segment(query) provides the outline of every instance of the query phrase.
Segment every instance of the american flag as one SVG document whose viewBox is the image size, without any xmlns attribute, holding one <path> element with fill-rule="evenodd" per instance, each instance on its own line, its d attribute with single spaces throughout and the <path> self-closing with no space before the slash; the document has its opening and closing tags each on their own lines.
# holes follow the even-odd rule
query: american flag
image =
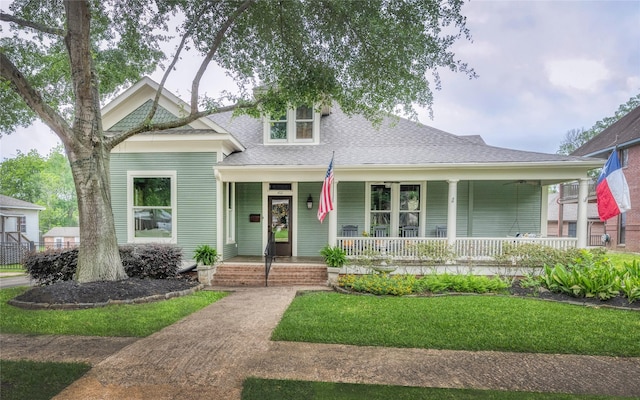
<svg viewBox="0 0 640 400">
<path fill-rule="evenodd" d="M 333 172 L 333 162 L 334 158 L 332 156 L 322 187 L 319 203 L 317 216 L 319 221 L 322 223 L 325 217 L 329 212 L 333 210 L 333 205 L 331 193 L 331 189 L 333 182 L 334 175 Z"/>
</svg>

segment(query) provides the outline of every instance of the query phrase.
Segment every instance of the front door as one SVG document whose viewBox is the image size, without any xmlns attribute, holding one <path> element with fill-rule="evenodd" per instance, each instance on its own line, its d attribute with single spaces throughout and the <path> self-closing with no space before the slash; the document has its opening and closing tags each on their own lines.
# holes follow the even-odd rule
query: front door
<svg viewBox="0 0 640 400">
<path fill-rule="evenodd" d="M 273 233 L 275 240 L 276 256 L 292 256 L 292 234 L 291 213 L 292 197 L 290 196 L 269 196 L 269 218 L 270 224 L 269 231 Z"/>
</svg>

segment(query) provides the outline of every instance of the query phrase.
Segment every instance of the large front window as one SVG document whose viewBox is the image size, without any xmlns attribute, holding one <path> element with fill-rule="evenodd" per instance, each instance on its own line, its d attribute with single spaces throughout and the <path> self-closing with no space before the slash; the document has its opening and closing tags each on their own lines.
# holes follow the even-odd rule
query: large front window
<svg viewBox="0 0 640 400">
<path fill-rule="evenodd" d="M 142 173 L 138 174 L 130 173 L 129 186 L 130 201 L 129 236 L 130 240 L 136 242 L 174 242 L 176 237 L 175 210 L 176 204 L 175 172 L 158 172 L 154 173 Z"/>
<path fill-rule="evenodd" d="M 296 143 L 294 144 L 307 143 L 317 143 L 319 140 L 318 136 L 319 124 L 319 114 L 312 107 L 306 106 L 300 106 L 288 109 L 284 115 L 279 116 L 275 116 L 265 119 L 265 143 L 277 144 Z"/>
<path fill-rule="evenodd" d="M 420 236 L 422 200 L 422 185 L 418 184 L 402 183 L 397 183 L 379 183 L 369 185 L 369 220 L 370 234 L 373 236 L 390 236 L 411 237 Z"/>
</svg>

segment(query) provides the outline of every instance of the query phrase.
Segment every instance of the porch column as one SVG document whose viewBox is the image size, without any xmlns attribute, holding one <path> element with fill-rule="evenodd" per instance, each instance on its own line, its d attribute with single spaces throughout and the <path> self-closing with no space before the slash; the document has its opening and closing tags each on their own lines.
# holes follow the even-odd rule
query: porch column
<svg viewBox="0 0 640 400">
<path fill-rule="evenodd" d="M 333 210 L 328 213 L 329 224 L 328 229 L 329 229 L 328 236 L 328 241 L 329 245 L 333 247 L 337 245 L 337 219 L 338 201 L 337 190 L 338 180 L 334 178 L 333 184 L 331 190 L 333 201 Z"/>
<path fill-rule="evenodd" d="M 453 245 L 455 243 L 457 232 L 456 234 L 457 216 L 457 184 L 459 180 L 455 179 L 447 180 L 448 184 L 448 205 L 447 228 L 447 240 L 449 245 Z"/>
<path fill-rule="evenodd" d="M 577 246 L 579 248 L 587 248 L 587 217 L 588 195 L 588 186 L 590 179 L 588 178 L 581 178 L 579 182 L 578 195 L 578 201 L 577 222 L 576 226 Z"/>
</svg>

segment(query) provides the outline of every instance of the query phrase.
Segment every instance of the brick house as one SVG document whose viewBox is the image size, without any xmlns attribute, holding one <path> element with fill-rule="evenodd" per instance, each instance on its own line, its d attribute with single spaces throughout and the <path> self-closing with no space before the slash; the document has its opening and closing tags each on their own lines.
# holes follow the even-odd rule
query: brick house
<svg viewBox="0 0 640 400">
<path fill-rule="evenodd" d="M 632 210 L 605 221 L 605 231 L 610 237 L 609 249 L 623 251 L 640 252 L 640 107 L 637 107 L 619 120 L 573 152 L 573 156 L 586 156 L 607 159 L 616 146 L 623 171 L 629 187 Z"/>
</svg>

